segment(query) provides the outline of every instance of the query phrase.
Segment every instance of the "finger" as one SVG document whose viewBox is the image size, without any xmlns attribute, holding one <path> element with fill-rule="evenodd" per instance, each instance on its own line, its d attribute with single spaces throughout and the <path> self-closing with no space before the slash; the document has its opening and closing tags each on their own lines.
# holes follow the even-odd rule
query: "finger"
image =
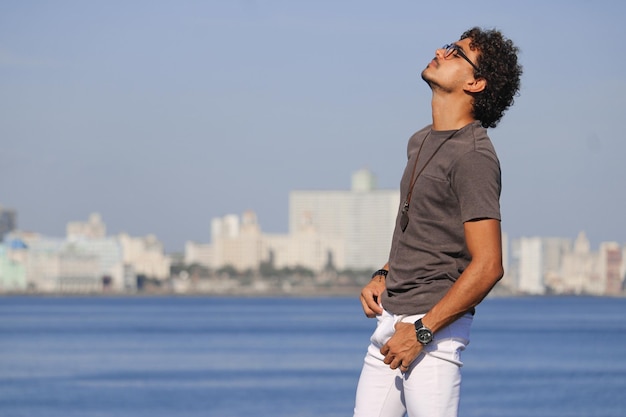
<svg viewBox="0 0 626 417">
<path fill-rule="evenodd" d="M 368 318 L 372 318 L 375 317 L 376 313 L 370 309 L 369 305 L 367 304 L 366 300 L 362 294 L 360 298 L 360 299 L 362 306 L 362 308 L 365 314 Z"/>
<path fill-rule="evenodd" d="M 389 364 L 391 369 L 394 369 L 399 368 L 402 362 L 402 359 L 396 358 L 394 358 Z"/>
<path fill-rule="evenodd" d="M 372 297 L 367 299 L 366 300 L 368 306 L 370 310 L 376 314 L 382 314 L 382 309 L 378 303 L 374 298 L 372 294 Z"/>
<path fill-rule="evenodd" d="M 374 299 L 374 295 L 371 293 L 362 293 L 360 297 L 364 313 L 366 314 L 366 316 L 371 318 L 376 316 L 378 314 L 382 314 L 382 310 Z"/>
</svg>

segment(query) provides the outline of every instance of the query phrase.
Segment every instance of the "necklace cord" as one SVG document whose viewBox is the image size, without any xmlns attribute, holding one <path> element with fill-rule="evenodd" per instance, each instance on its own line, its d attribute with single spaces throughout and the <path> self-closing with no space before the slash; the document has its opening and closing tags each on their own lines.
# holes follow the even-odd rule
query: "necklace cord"
<svg viewBox="0 0 626 417">
<path fill-rule="evenodd" d="M 421 174 L 444 144 L 456 134 L 459 130 L 454 131 L 438 145 L 434 152 L 433 152 L 417 174 L 415 175 L 417 164 L 423 147 L 426 141 L 433 131 L 431 129 L 420 145 L 417 153 L 415 162 L 412 170 L 411 179 L 409 186 L 409 190 L 402 209 L 401 224 L 402 231 L 404 232 L 408 224 L 408 212 L 414 187 L 417 180 Z"/>
</svg>

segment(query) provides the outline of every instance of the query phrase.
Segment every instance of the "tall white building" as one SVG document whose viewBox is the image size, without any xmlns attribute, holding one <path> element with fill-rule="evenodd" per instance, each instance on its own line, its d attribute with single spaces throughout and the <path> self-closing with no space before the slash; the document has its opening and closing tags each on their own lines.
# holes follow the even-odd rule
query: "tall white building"
<svg viewBox="0 0 626 417">
<path fill-rule="evenodd" d="M 547 288 L 563 293 L 566 286 L 564 282 L 562 267 L 564 259 L 571 251 L 571 242 L 569 239 L 557 238 L 531 237 L 533 238 L 520 238 L 518 244 L 518 288 L 520 291 L 532 294 L 541 294 L 545 293 Z"/>
<path fill-rule="evenodd" d="M 206 267 L 210 267 L 214 264 L 212 247 L 210 244 L 188 241 L 185 243 L 184 258 L 184 264 L 189 265 L 198 264 Z"/>
<path fill-rule="evenodd" d="M 367 169 L 355 172 L 352 178 L 352 186 L 350 190 L 299 190 L 291 192 L 289 198 L 289 234 L 294 235 L 299 233 L 310 228 L 323 237 L 344 241 L 344 266 L 349 269 L 376 269 L 381 267 L 387 262 L 397 213 L 400 201 L 399 190 L 377 190 L 375 178 Z"/>
<path fill-rule="evenodd" d="M 218 268 L 227 266 L 231 266 L 240 271 L 257 269 L 261 263 L 267 258 L 262 239 L 261 230 L 255 213 L 251 211 L 247 211 L 242 215 L 241 219 L 236 215 L 232 214 L 219 218 L 214 218 L 211 223 L 212 229 L 212 255 L 213 267 Z"/>
<path fill-rule="evenodd" d="M 598 293 L 599 289 L 595 283 L 597 274 L 594 273 L 597 263 L 597 254 L 592 252 L 590 243 L 584 232 L 581 232 L 574 241 L 573 250 L 569 253 L 565 254 L 563 258 L 561 272 L 563 280 L 563 286 L 560 292 L 577 294 L 586 293 Z"/>
<path fill-rule="evenodd" d="M 163 280 L 169 278 L 170 274 L 171 259 L 165 253 L 163 245 L 155 235 L 148 235 L 144 237 L 132 237 L 125 233 L 116 236 L 122 249 L 124 266 L 125 268 L 124 274 L 134 276 L 142 275 L 152 279 Z"/>
<path fill-rule="evenodd" d="M 521 238 L 519 241 L 519 274 L 518 289 L 523 292 L 531 294 L 544 294 L 545 288 L 543 278 L 543 258 L 541 238 L 537 237 L 531 238 Z"/>
</svg>

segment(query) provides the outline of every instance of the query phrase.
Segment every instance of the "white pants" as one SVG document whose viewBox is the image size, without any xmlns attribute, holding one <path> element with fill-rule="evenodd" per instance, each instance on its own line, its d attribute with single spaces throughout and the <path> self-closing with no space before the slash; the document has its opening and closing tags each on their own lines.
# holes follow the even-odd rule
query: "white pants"
<svg viewBox="0 0 626 417">
<path fill-rule="evenodd" d="M 383 362 L 384 356 L 380 353 L 380 349 L 394 333 L 397 321 L 413 323 L 424 315 L 398 316 L 385 311 L 378 318 L 377 328 L 372 335 L 357 388 L 354 417 L 402 417 L 406 415 L 410 417 L 456 417 L 458 412 L 461 378 L 460 368 L 462 364 L 460 355 L 468 343 L 471 324 L 473 319 L 471 314 L 467 314 L 436 333 L 434 339 L 414 361 L 406 372 L 402 372 L 398 369 L 393 370 Z"/>
</svg>

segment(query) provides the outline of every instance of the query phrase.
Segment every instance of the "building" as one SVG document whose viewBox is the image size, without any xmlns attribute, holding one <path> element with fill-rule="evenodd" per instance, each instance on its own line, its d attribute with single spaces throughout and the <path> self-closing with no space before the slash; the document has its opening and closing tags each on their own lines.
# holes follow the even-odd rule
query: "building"
<svg viewBox="0 0 626 417">
<path fill-rule="evenodd" d="M 535 237 L 533 238 L 521 238 L 519 241 L 519 250 L 518 254 L 519 258 L 518 265 L 518 290 L 525 293 L 532 294 L 544 294 L 545 288 L 543 277 L 543 262 L 541 238 Z"/>
<path fill-rule="evenodd" d="M 21 292 L 27 289 L 26 273 L 24 265 L 24 261 L 27 247 L 20 239 L 13 239 L 0 243 L 0 292 Z"/>
<path fill-rule="evenodd" d="M 525 237 L 515 241 L 515 250 L 516 264 L 518 269 L 517 274 L 517 289 L 523 293 L 532 294 L 543 294 L 549 289 L 555 292 L 563 292 L 565 287 L 562 271 L 562 266 L 564 258 L 571 252 L 571 244 L 570 240 L 561 238 Z"/>
<path fill-rule="evenodd" d="M 241 217 L 231 214 L 211 220 L 211 247 L 188 243 L 185 255 L 187 263 L 204 259 L 206 265 L 216 269 L 231 266 L 240 271 L 257 270 L 262 263 L 270 263 L 275 269 L 302 267 L 319 272 L 331 267 L 337 270 L 354 269 L 378 269 L 387 262 L 399 201 L 399 190 L 377 190 L 375 177 L 367 169 L 353 173 L 351 190 L 293 191 L 289 197 L 289 231 L 287 235 L 262 233 L 255 212 L 247 211 Z"/>
<path fill-rule="evenodd" d="M 302 267 L 319 272 L 334 262 L 334 266 L 340 268 L 344 267 L 343 242 L 320 234 L 310 228 L 304 228 L 293 234 L 266 234 L 262 232 L 255 213 L 251 211 L 246 211 L 241 218 L 233 214 L 212 220 L 212 244 L 205 254 L 206 258 L 211 260 L 210 266 L 216 269 L 227 267 L 232 267 L 241 272 L 248 271 L 256 271 L 262 263 L 270 264 L 275 269 Z M 196 259 L 192 255 L 199 247 L 188 243 L 189 254 L 185 254 L 185 259 Z"/>
<path fill-rule="evenodd" d="M 5 235 L 15 230 L 17 226 L 17 215 L 15 211 L 11 209 L 5 208 L 0 205 L 0 242 L 4 240 Z"/>
<path fill-rule="evenodd" d="M 232 267 L 240 271 L 252 270 L 256 270 L 262 262 L 266 260 L 268 255 L 264 249 L 263 240 L 260 227 L 255 213 L 251 211 L 246 211 L 241 218 L 232 214 L 220 218 L 216 218 L 212 220 L 213 267 L 217 269 L 228 266 Z"/>
<path fill-rule="evenodd" d="M 268 255 L 267 260 L 275 269 L 302 267 L 317 272 L 330 268 L 341 270 L 345 269 L 345 242 L 337 238 L 322 235 L 311 229 L 303 229 L 293 234 L 285 235 L 265 235 L 266 248 Z"/>
<path fill-rule="evenodd" d="M 100 239 L 106 237 L 106 227 L 99 213 L 91 213 L 87 222 L 76 221 L 68 223 L 66 227 L 66 236 L 68 240 L 81 239 Z"/>
<path fill-rule="evenodd" d="M 571 294 L 597 293 L 599 290 L 593 282 L 597 279 L 595 273 L 597 262 L 597 254 L 592 252 L 590 243 L 584 232 L 581 232 L 574 241 L 573 247 L 571 251 L 563 256 L 561 268 L 562 284 L 561 288 L 555 288 L 555 292 L 560 293 Z"/>
<path fill-rule="evenodd" d="M 21 263 L 25 270 L 26 288 L 30 291 L 55 293 L 59 292 L 72 293 L 102 292 L 102 278 L 97 255 L 83 251 L 80 246 L 62 239 L 39 236 L 35 239 L 29 239 L 26 248 L 21 256 Z"/>
<path fill-rule="evenodd" d="M 214 264 L 212 247 L 210 244 L 188 241 L 185 243 L 184 256 L 184 260 L 183 260 L 186 265 L 200 265 L 209 268 Z"/>
<path fill-rule="evenodd" d="M 133 237 L 123 234 L 116 236 L 106 236 L 106 227 L 99 214 L 92 214 L 87 222 L 71 222 L 67 224 L 67 236 L 63 238 L 52 238 L 26 232 L 11 232 L 0 248 L 0 291 L 26 291 L 64 293 L 134 292 L 137 288 L 138 275 L 163 281 L 170 276 L 170 261 L 164 252 L 163 246 L 155 236 Z"/>
<path fill-rule="evenodd" d="M 623 262 L 622 253 L 622 249 L 617 242 L 604 242 L 600 245 L 599 252 L 599 264 L 598 262 L 599 271 L 598 271 L 601 293 L 604 295 L 620 295 L 622 292 L 622 280 L 623 282 L 622 267 Z"/>
<path fill-rule="evenodd" d="M 123 255 L 124 272 L 125 282 L 129 282 L 130 277 L 142 276 L 160 281 L 168 279 L 170 275 L 171 260 L 165 253 L 163 244 L 153 235 L 148 235 L 144 237 L 132 237 L 125 233 L 122 233 L 117 236 Z"/>
<path fill-rule="evenodd" d="M 343 266 L 348 269 L 379 269 L 387 262 L 397 213 L 400 201 L 400 194 L 398 190 L 384 190 L 376 189 L 376 180 L 372 173 L 366 169 L 353 173 L 351 190 L 298 190 L 290 192 L 289 201 L 289 234 L 293 236 L 301 233 L 305 230 L 312 230 L 326 239 L 343 242 Z"/>
</svg>

